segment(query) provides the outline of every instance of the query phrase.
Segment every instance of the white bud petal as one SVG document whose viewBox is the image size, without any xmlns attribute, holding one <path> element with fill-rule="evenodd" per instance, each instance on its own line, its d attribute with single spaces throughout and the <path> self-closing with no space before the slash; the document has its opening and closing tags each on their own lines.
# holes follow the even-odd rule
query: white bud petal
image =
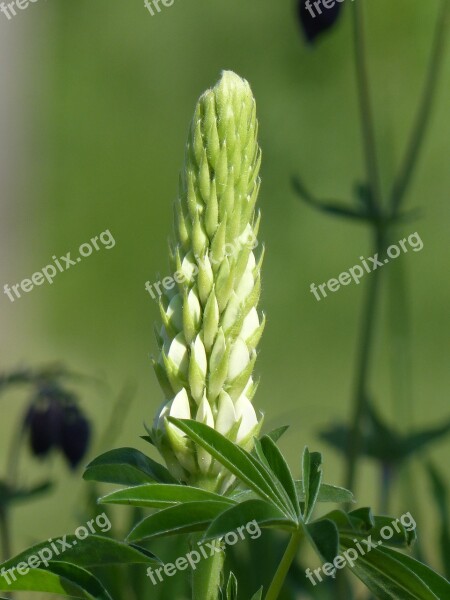
<svg viewBox="0 0 450 600">
<path fill-rule="evenodd" d="M 255 428 L 258 423 L 257 415 L 252 404 L 245 395 L 241 395 L 235 404 L 235 409 L 238 420 L 242 418 L 241 423 L 237 436 L 236 441 L 238 443 L 243 439 Z"/>
<path fill-rule="evenodd" d="M 226 308 L 222 318 L 221 324 L 222 328 L 226 331 L 233 326 L 236 322 L 239 316 L 240 308 L 240 300 L 238 296 L 235 292 L 232 292 Z"/>
<path fill-rule="evenodd" d="M 201 308 L 199 298 L 193 288 L 188 295 L 188 302 L 189 310 L 192 316 L 193 321 L 196 326 L 200 323 L 201 317 Z"/>
<path fill-rule="evenodd" d="M 205 395 L 204 396 L 198 408 L 196 416 L 196 420 L 207 425 L 212 428 L 214 428 L 214 420 L 210 405 Z"/>
<path fill-rule="evenodd" d="M 191 281 L 195 276 L 198 272 L 198 267 L 193 254 L 191 250 L 186 256 L 183 260 L 181 267 L 181 270 L 184 276 L 187 281 Z"/>
<path fill-rule="evenodd" d="M 210 405 L 208 401 L 205 396 L 204 396 L 199 406 L 196 417 L 196 420 L 205 424 L 214 429 L 214 420 Z M 200 470 L 204 473 L 208 472 L 212 462 L 212 457 L 207 451 L 197 445 L 197 459 Z"/>
<path fill-rule="evenodd" d="M 253 273 L 252 271 L 246 270 L 243 275 L 236 290 L 236 294 L 240 300 L 240 301 L 244 301 L 249 295 L 252 291 L 255 283 Z"/>
<path fill-rule="evenodd" d="M 176 331 L 181 331 L 183 328 L 183 313 L 182 309 L 183 305 L 183 300 L 181 294 L 176 294 L 171 300 L 167 309 L 166 313 L 169 320 L 172 325 Z"/>
<path fill-rule="evenodd" d="M 205 347 L 200 337 L 201 336 L 197 336 L 194 343 L 192 344 L 191 351 L 201 372 L 203 376 L 206 376 L 207 368 L 207 360 Z"/>
<path fill-rule="evenodd" d="M 170 416 L 180 419 L 191 419 L 191 414 L 189 400 L 186 390 L 183 388 L 175 397 L 172 401 L 169 412 Z"/>
<path fill-rule="evenodd" d="M 185 341 L 184 335 L 180 332 L 173 340 L 167 353 L 168 356 L 180 371 L 182 373 L 185 375 L 187 374 L 188 366 L 188 350 Z"/>
<path fill-rule="evenodd" d="M 226 392 L 222 391 L 219 397 L 218 404 L 218 413 L 216 419 L 216 430 L 223 435 L 226 435 L 237 421 L 234 405 L 230 397 Z"/>
<path fill-rule="evenodd" d="M 256 331 L 260 324 L 259 320 L 259 316 L 256 308 L 254 306 L 245 318 L 243 324 L 241 332 L 240 337 L 245 340 L 249 339 Z"/>
<path fill-rule="evenodd" d="M 165 417 L 169 415 L 170 405 L 171 401 L 167 402 L 165 402 L 162 404 L 157 412 L 156 416 L 154 420 L 154 429 L 160 430 L 160 431 L 164 430 L 164 428 L 165 420 L 164 422 Z"/>
<path fill-rule="evenodd" d="M 241 338 L 238 337 L 231 350 L 228 371 L 228 379 L 233 380 L 245 369 L 250 361 L 249 351 L 246 344 Z"/>
</svg>

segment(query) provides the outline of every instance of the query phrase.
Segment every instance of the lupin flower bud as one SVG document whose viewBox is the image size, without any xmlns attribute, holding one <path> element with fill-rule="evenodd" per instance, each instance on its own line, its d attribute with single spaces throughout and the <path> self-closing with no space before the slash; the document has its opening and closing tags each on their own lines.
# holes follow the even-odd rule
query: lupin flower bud
<svg viewBox="0 0 450 600">
<path fill-rule="evenodd" d="M 256 260 L 253 250 L 257 245 L 259 217 L 254 210 L 260 184 L 259 173 L 261 154 L 257 141 L 257 126 L 255 101 L 248 83 L 232 72 L 224 72 L 216 86 L 201 96 L 196 107 L 187 142 L 184 170 L 180 179 L 179 197 L 175 203 L 175 239 L 171 251 L 171 264 L 177 286 L 160 299 L 162 326 L 157 332 L 160 355 L 154 366 L 166 399 L 155 420 L 152 436 L 171 472 L 182 481 L 223 489 L 231 482 L 208 453 L 194 446 L 180 430 L 166 420 L 168 416 L 193 419 L 205 423 L 249 450 L 261 426 L 251 402 L 256 388 L 252 378 L 257 346 L 264 327 L 264 320 L 258 313 L 257 308 L 260 292 L 260 271 L 262 259 Z"/>
</svg>

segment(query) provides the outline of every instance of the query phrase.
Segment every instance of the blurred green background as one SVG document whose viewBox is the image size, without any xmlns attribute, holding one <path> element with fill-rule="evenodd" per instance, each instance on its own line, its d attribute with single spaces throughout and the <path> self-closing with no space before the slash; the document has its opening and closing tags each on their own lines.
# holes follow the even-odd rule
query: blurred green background
<svg viewBox="0 0 450 600">
<path fill-rule="evenodd" d="M 0 317 L 4 341 L 0 350 L 0 369 L 59 360 L 78 371 L 105 379 L 110 390 L 83 385 L 82 404 L 93 420 L 97 436 L 105 432 L 114 400 L 127 380 L 137 384 L 137 393 L 126 414 L 118 415 L 124 426 L 114 445 L 146 446 L 138 437 L 144 432 L 143 421 L 150 423 L 162 398 L 149 359 L 156 350 L 152 327 L 159 310 L 143 286 L 168 274 L 167 243 L 188 126 L 198 94 L 215 82 L 223 68 L 232 69 L 249 80 L 257 99 L 263 152 L 261 207 L 263 215 L 260 238 L 267 245 L 261 305 L 269 318 L 257 367 L 262 380 L 255 402 L 266 414 L 266 426 L 292 425 L 282 444 L 294 470 L 299 470 L 299 454 L 304 445 L 325 452 L 326 480 L 342 483 L 342 460 L 315 435 L 320 428 L 349 418 L 357 333 L 366 277 L 360 286 L 351 285 L 319 303 L 309 292 L 310 282 L 322 283 L 357 263 L 359 255 L 370 256 L 370 238 L 365 227 L 317 213 L 300 202 L 291 189 L 291 177 L 298 172 L 317 195 L 351 200 L 352 188 L 364 175 L 355 84 L 349 6 L 345 5 L 340 23 L 311 49 L 302 39 L 292 1 L 248 0 L 178 0 L 153 18 L 141 3 L 112 0 L 62 2 L 41 0 L 9 21 L 0 14 L 1 146 L 1 284 L 19 282 L 51 261 L 109 228 L 117 246 L 98 253 L 13 303 L 2 295 Z M 407 205 L 422 207 L 422 218 L 399 231 L 398 239 L 417 230 L 424 243 L 424 250 L 399 257 L 407 274 L 412 321 L 412 397 L 400 423 L 391 378 L 392 355 L 385 309 L 379 323 L 372 383 L 376 403 L 394 426 L 431 426 L 448 418 L 448 311 L 450 295 L 448 256 L 450 55 L 448 51 L 430 130 Z M 425 75 L 438 1 L 379 0 L 366 3 L 370 67 L 384 187 L 388 190 L 404 149 Z M 14 549 L 74 528 L 84 483 L 66 472 L 58 457 L 51 466 L 28 461 L 23 470 L 37 479 L 49 472 L 60 477 L 56 494 L 14 512 Z M 19 393 L 1 398 L 0 447 L 2 462 L 13 430 L 25 407 L 26 398 Z M 359 504 L 377 504 L 378 473 L 371 463 L 363 461 L 364 475 L 356 491 Z M 431 453 L 449 477 L 448 444 L 439 444 Z M 428 524 L 422 535 L 433 541 L 437 524 Z M 424 502 L 429 498 L 426 480 L 417 481 Z M 412 509 L 398 501 L 397 510 Z"/>
</svg>

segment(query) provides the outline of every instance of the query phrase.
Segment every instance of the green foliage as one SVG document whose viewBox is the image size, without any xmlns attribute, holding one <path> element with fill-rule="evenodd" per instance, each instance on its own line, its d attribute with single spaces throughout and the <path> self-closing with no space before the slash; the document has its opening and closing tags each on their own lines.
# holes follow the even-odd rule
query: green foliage
<svg viewBox="0 0 450 600">
<path fill-rule="evenodd" d="M 128 485 L 131 477 L 136 483 L 101 497 L 100 503 L 130 505 L 157 510 L 134 525 L 125 543 L 94 535 L 87 538 L 51 561 L 48 567 L 40 567 L 17 579 L 13 586 L 3 586 L 4 591 L 21 590 L 53 592 L 77 598 L 104 600 L 112 597 L 94 573 L 99 566 L 124 564 L 156 565 L 159 561 L 154 555 L 138 547 L 134 543 L 170 536 L 195 532 L 203 542 L 222 537 L 249 522 L 256 522 L 261 529 L 273 529 L 290 532 L 294 539 L 306 539 L 321 560 L 331 563 L 339 553 L 354 547 L 355 543 L 371 537 L 375 546 L 356 560 L 349 568 L 380 599 L 403 600 L 407 599 L 432 600 L 444 598 L 450 591 L 450 586 L 444 579 L 418 561 L 390 548 L 408 549 L 415 540 L 415 532 L 407 531 L 400 521 L 391 539 L 380 544 L 380 531 L 395 520 L 385 516 L 375 516 L 369 508 L 364 507 L 348 512 L 338 508 L 314 520 L 313 513 L 318 502 L 346 502 L 353 499 L 350 491 L 322 483 L 322 459 L 320 453 L 303 451 L 301 480 L 294 480 L 287 463 L 273 440 L 277 435 L 265 435 L 255 442 L 253 453 L 248 452 L 213 429 L 196 421 L 171 419 L 172 423 L 213 457 L 235 478 L 233 486 L 223 495 L 178 483 L 157 482 L 154 476 L 167 478 L 165 468 L 159 469 L 153 461 L 129 448 L 119 449 L 95 459 L 86 469 L 86 478 L 110 481 L 120 479 Z M 6 569 L 13 567 L 49 544 L 45 542 L 30 549 L 1 566 Z M 221 596 L 228 600 L 237 598 L 237 581 L 231 573 Z M 123 470 L 123 479 L 118 474 L 118 464 Z M 69 536 L 66 541 L 73 543 L 75 537 Z M 263 597 L 260 590 L 253 598 Z M 142 484 L 146 477 L 153 481 Z M 292 559 L 297 554 L 294 545 Z"/>
<path fill-rule="evenodd" d="M 100 581 L 90 572 L 96 567 L 138 564 L 145 565 L 157 565 L 159 562 L 153 554 L 144 549 L 118 542 L 102 536 L 92 535 L 81 541 L 74 536 L 66 536 L 65 541 L 72 546 L 57 556 L 53 551 L 52 559 L 47 562 L 48 566 L 42 561 L 40 567 L 30 569 L 25 575 L 15 574 L 16 580 L 10 575 L 10 586 L 4 576 L 0 578 L 0 588 L 4 591 L 29 591 L 55 593 L 75 598 L 83 598 L 91 600 L 111 600 L 111 596 Z M 49 547 L 49 540 L 30 548 L 1 565 L 2 572 L 16 567 L 22 563 L 26 564 L 30 557 L 39 557 L 40 552 Z"/>
</svg>

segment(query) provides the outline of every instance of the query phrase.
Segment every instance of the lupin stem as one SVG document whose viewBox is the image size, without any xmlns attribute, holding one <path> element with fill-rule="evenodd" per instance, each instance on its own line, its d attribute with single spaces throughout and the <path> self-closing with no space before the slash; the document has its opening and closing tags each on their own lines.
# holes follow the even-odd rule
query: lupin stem
<svg viewBox="0 0 450 600">
<path fill-rule="evenodd" d="M 192 536 L 191 545 L 192 551 L 198 552 L 201 557 L 195 569 L 192 573 L 192 600 L 218 600 L 221 583 L 221 576 L 224 564 L 225 556 L 224 551 L 218 552 L 214 551 L 214 555 L 205 559 L 201 556 L 201 552 L 197 546 L 201 536 Z"/>
</svg>

